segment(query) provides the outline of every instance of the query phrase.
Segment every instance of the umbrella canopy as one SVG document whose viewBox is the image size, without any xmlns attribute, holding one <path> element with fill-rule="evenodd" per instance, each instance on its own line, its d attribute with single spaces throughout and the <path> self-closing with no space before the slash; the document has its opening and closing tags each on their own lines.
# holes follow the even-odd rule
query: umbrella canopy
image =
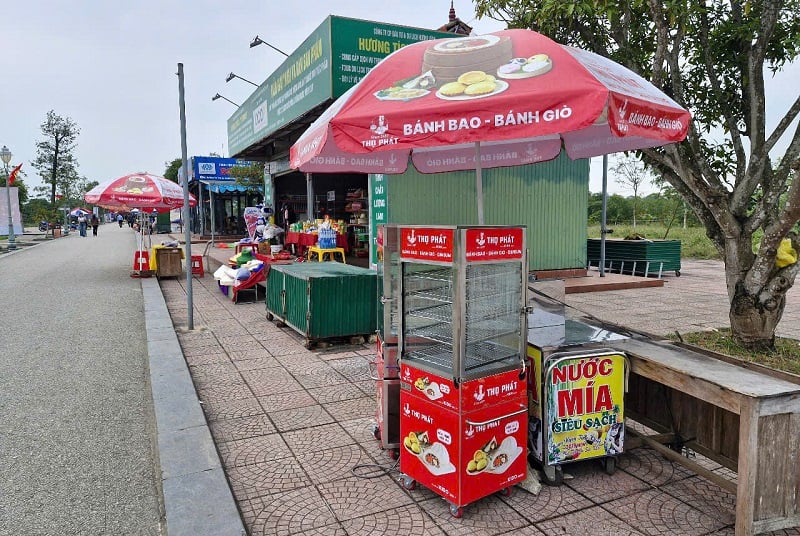
<svg viewBox="0 0 800 536">
<path fill-rule="evenodd" d="M 183 190 L 178 184 L 162 177 L 146 173 L 136 173 L 117 178 L 100 184 L 85 194 L 83 199 L 88 203 L 94 204 L 116 210 L 125 209 L 129 210 L 135 208 L 151 211 L 155 209 L 161 213 L 184 205 Z M 190 206 L 196 206 L 196 199 L 190 194 L 189 199 Z"/>
<path fill-rule="evenodd" d="M 307 172 L 404 173 L 410 157 L 417 170 L 427 173 L 528 164 L 553 159 L 564 149 L 573 160 L 621 151 L 653 147 L 685 139 L 691 114 L 646 80 L 619 64 L 590 52 L 559 44 L 531 30 L 507 30 L 485 35 L 443 39 L 410 44 L 388 56 L 322 114 L 290 149 L 291 167 Z"/>
<path fill-rule="evenodd" d="M 90 214 L 92 212 L 84 208 L 76 208 L 72 210 L 69 213 L 70 216 L 80 216 L 81 214 L 86 215 Z"/>
</svg>

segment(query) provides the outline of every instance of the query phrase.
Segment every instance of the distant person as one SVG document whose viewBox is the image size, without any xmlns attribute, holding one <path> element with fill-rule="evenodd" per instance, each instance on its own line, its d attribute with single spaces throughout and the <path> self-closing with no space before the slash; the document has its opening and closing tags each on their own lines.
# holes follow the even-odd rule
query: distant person
<svg viewBox="0 0 800 536">
<path fill-rule="evenodd" d="M 78 225 L 79 231 L 81 237 L 86 237 L 87 227 L 87 218 L 82 212 L 77 218 Z"/>
<path fill-rule="evenodd" d="M 97 236 L 98 234 L 99 220 L 96 214 L 93 214 L 90 223 L 92 228 L 93 236 Z"/>
<path fill-rule="evenodd" d="M 124 218 L 122 214 L 118 214 L 116 219 L 119 226 L 121 229 L 123 226 L 123 224 Z"/>
</svg>

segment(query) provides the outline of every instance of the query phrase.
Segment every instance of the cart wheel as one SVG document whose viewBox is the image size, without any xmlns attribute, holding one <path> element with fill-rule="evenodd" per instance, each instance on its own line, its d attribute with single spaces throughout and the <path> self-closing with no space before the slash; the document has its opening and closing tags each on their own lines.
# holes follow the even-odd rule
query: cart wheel
<svg viewBox="0 0 800 536">
<path fill-rule="evenodd" d="M 498 494 L 503 497 L 511 497 L 513 493 L 513 487 L 509 486 L 511 487 L 504 488 L 499 491 Z"/>
<path fill-rule="evenodd" d="M 675 273 L 676 277 L 680 277 L 681 273 L 680 270 L 676 270 Z"/>
<path fill-rule="evenodd" d="M 463 514 L 463 507 L 460 507 L 454 504 L 450 504 L 449 508 L 451 516 L 458 519 L 462 518 Z"/>
<path fill-rule="evenodd" d="M 304 347 L 309 350 L 314 348 L 314 341 L 310 340 L 306 340 L 304 344 Z"/>
<path fill-rule="evenodd" d="M 416 489 L 416 481 L 412 478 L 407 476 L 403 476 L 401 482 L 402 487 L 406 490 L 408 491 L 412 491 Z"/>
<path fill-rule="evenodd" d="M 266 319 L 271 322 L 274 318 L 274 316 L 272 313 L 268 312 L 266 314 Z"/>
<path fill-rule="evenodd" d="M 604 470 L 607 475 L 613 475 L 616 470 L 616 457 L 607 457 L 602 461 Z"/>
<path fill-rule="evenodd" d="M 278 320 L 275 324 L 277 328 L 282 328 L 286 327 L 286 326 L 285 322 Z"/>
<path fill-rule="evenodd" d="M 542 470 L 544 478 L 544 483 L 549 486 L 559 486 L 563 484 L 563 472 L 560 466 L 544 466 Z"/>
<path fill-rule="evenodd" d="M 381 438 L 381 431 L 379 426 L 377 425 L 373 425 L 372 428 L 373 437 L 380 442 Z"/>
</svg>

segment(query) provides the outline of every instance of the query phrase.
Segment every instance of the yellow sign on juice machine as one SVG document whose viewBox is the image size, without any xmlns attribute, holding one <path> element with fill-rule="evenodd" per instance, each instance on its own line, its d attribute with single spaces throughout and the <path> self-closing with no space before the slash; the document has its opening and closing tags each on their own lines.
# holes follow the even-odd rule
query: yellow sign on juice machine
<svg viewBox="0 0 800 536">
<path fill-rule="evenodd" d="M 546 455 L 548 465 L 593 458 L 616 455 L 622 453 L 624 438 L 623 400 L 625 385 L 625 373 L 626 359 L 624 355 L 615 353 L 589 355 L 585 354 L 560 357 L 553 356 L 546 365 L 544 382 Z"/>
</svg>

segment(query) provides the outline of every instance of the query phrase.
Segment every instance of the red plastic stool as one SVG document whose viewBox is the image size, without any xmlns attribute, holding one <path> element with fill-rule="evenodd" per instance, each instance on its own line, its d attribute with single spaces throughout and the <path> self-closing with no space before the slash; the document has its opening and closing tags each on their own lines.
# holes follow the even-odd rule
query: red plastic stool
<svg viewBox="0 0 800 536">
<path fill-rule="evenodd" d="M 133 270 L 138 271 L 144 271 L 150 269 L 149 257 L 149 253 L 146 251 L 142 251 L 136 250 L 133 263 Z"/>
<path fill-rule="evenodd" d="M 204 277 L 204 272 L 203 257 L 201 256 L 191 255 L 191 273 L 200 277 Z"/>
</svg>

